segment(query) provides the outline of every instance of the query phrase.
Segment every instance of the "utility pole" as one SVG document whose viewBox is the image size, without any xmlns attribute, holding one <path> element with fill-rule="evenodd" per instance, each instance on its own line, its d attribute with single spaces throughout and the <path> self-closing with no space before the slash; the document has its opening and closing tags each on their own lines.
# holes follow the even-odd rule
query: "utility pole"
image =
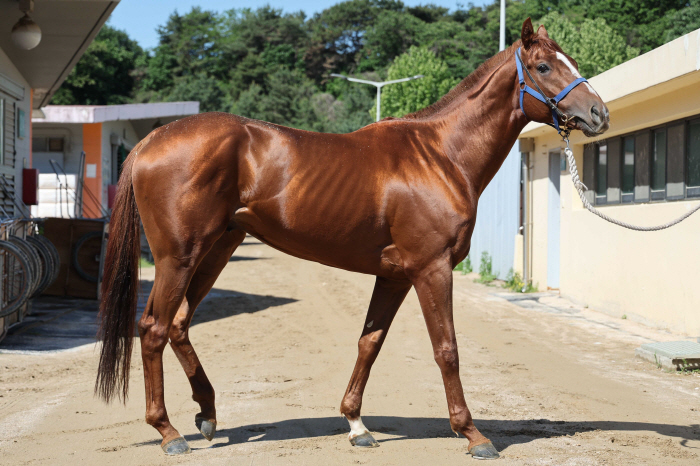
<svg viewBox="0 0 700 466">
<path fill-rule="evenodd" d="M 329 76 L 344 79 L 351 82 L 356 82 L 371 85 L 377 87 L 377 104 L 376 121 L 379 121 L 381 118 L 381 107 L 380 109 L 381 101 L 381 89 L 386 85 L 409 81 L 422 78 L 425 76 L 423 75 L 418 75 L 401 79 L 383 82 L 378 82 L 353 78 L 338 74 L 333 73 Z"/>
<path fill-rule="evenodd" d="M 506 15 L 506 0 L 500 0 L 500 37 L 499 50 L 502 51 L 506 48 L 505 42 L 505 37 Z"/>
</svg>

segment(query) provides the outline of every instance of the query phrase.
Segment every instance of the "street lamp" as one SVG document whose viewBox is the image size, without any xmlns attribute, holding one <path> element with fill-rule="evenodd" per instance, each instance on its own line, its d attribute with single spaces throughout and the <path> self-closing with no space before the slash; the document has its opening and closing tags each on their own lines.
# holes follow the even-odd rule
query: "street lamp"
<svg viewBox="0 0 700 466">
<path fill-rule="evenodd" d="M 379 121 L 381 118 L 380 99 L 381 95 L 381 88 L 387 85 L 419 79 L 424 77 L 424 75 L 417 75 L 410 77 L 390 81 L 382 82 L 378 82 L 353 78 L 338 74 L 333 73 L 329 76 L 344 79 L 348 81 L 361 83 L 371 85 L 377 87 L 377 106 L 376 121 Z"/>
</svg>

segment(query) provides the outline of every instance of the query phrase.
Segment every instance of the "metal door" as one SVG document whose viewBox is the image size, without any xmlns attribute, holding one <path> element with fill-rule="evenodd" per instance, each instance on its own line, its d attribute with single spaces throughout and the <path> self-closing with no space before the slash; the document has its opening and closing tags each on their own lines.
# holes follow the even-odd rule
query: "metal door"
<svg viewBox="0 0 700 466">
<path fill-rule="evenodd" d="M 549 152 L 549 176 L 548 199 L 548 231 L 547 240 L 548 244 L 547 251 L 547 288 L 559 289 L 560 261 L 560 215 L 561 211 L 560 192 L 561 156 L 560 151 Z"/>
</svg>

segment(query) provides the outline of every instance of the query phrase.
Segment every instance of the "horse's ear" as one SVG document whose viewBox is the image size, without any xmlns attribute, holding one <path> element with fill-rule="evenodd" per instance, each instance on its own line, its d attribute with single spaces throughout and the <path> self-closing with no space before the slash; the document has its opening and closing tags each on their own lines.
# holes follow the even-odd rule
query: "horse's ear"
<svg viewBox="0 0 700 466">
<path fill-rule="evenodd" d="M 525 49 L 529 49 L 533 41 L 534 37 L 534 31 L 532 23 L 529 17 L 524 21 L 522 28 L 521 35 L 521 40 Z"/>
<path fill-rule="evenodd" d="M 544 38 L 549 39 L 549 37 L 544 25 L 540 25 L 537 32 L 537 35 Z"/>
</svg>

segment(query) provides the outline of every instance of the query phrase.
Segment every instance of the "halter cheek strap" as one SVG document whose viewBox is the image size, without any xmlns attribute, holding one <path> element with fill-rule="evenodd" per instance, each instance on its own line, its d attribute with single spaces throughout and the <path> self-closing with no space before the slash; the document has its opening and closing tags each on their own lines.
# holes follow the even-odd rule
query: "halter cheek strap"
<svg viewBox="0 0 700 466">
<path fill-rule="evenodd" d="M 516 52 L 516 65 L 520 88 L 519 99 L 521 109 L 527 118 L 523 103 L 525 93 L 529 94 L 549 107 L 552 114 L 553 123 L 546 123 L 556 129 L 559 134 L 562 130 L 559 124 L 560 117 L 565 117 L 563 113 L 558 108 L 558 103 L 567 96 L 570 91 L 580 84 L 588 81 L 582 77 L 576 79 L 553 98 L 547 97 L 539 87 L 526 68 L 525 71 L 530 79 L 537 88 L 537 91 L 525 84 L 523 69 L 523 65 L 520 52 L 522 48 L 518 48 Z"/>
</svg>

